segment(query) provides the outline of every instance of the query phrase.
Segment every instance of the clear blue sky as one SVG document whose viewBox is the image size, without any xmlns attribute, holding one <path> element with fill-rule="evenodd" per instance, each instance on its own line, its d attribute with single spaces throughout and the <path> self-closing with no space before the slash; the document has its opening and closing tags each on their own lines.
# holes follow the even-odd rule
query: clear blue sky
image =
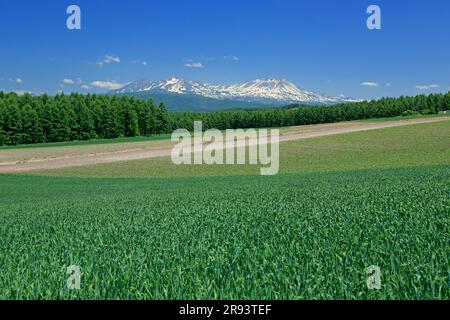
<svg viewBox="0 0 450 320">
<path fill-rule="evenodd" d="M 370 98 L 450 91 L 450 0 L 344 0 L 271 0 L 264 1 L 220 0 L 135 0 L 131 1 L 81 0 L 42 0 L 38 1 L 2 0 L 0 4 L 0 89 L 54 93 L 58 91 L 105 92 L 101 87 L 111 87 L 139 79 L 160 80 L 173 76 L 213 83 L 241 82 L 264 77 L 286 78 L 301 87 L 329 95 L 342 94 L 358 98 Z M 369 31 L 366 26 L 366 9 L 371 4 L 378 4 L 382 10 L 382 31 Z M 81 6 L 82 30 L 70 32 L 66 27 L 66 9 L 71 3 Z M 361 84 L 368 81 L 372 86 Z"/>
</svg>

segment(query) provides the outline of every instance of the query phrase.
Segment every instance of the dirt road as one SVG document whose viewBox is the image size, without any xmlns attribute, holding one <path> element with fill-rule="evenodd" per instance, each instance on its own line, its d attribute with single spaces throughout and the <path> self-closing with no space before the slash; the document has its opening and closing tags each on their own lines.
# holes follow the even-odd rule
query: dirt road
<svg viewBox="0 0 450 320">
<path fill-rule="evenodd" d="M 97 146 L 98 152 L 95 151 L 96 146 L 82 147 L 66 147 L 66 155 L 58 151 L 59 148 L 51 148 L 54 154 L 46 154 L 41 157 L 35 157 L 28 159 L 20 153 L 20 149 L 8 151 L 8 155 L 13 161 L 0 163 L 0 173 L 10 173 L 78 166 L 134 160 L 170 156 L 174 143 L 169 141 L 155 143 L 149 142 L 145 144 L 140 143 L 138 147 L 132 144 L 123 144 L 120 150 L 114 148 L 110 151 L 104 150 Z M 280 142 L 347 133 L 408 125 L 441 121 L 450 121 L 449 117 L 431 118 L 378 122 L 347 122 L 327 124 L 303 126 L 284 128 L 280 130 Z M 237 146 L 243 145 L 244 141 L 238 141 Z M 28 153 L 33 152 L 33 149 L 28 149 Z M 15 156 L 14 151 L 20 154 Z M 6 151 L 0 151 L 0 155 Z"/>
</svg>

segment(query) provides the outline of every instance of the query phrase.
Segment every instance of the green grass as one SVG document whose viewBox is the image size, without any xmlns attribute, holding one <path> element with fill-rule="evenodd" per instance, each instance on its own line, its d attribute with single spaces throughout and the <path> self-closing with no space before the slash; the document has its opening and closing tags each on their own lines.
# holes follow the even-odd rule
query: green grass
<svg viewBox="0 0 450 320">
<path fill-rule="evenodd" d="M 283 174 L 271 177 L 244 177 L 140 179 L 87 179 L 15 176 L 0 175 L 0 299 L 320 299 L 450 299 L 449 279 L 450 231 L 450 165 L 405 169 L 379 169 L 338 173 Z M 66 267 L 74 264 L 82 267 L 81 291 L 69 291 L 66 287 Z M 365 268 L 375 264 L 381 268 L 382 289 L 373 291 L 367 289 Z"/>
<path fill-rule="evenodd" d="M 0 146 L 0 150 L 9 150 L 19 149 L 40 148 L 57 147 L 86 146 L 92 145 L 113 144 L 133 142 L 144 142 L 148 141 L 169 140 L 171 136 L 170 134 L 163 134 L 155 136 L 131 137 L 126 137 L 110 139 L 94 139 L 82 141 L 70 141 L 49 143 L 26 144 L 11 146 Z M 450 117 L 450 115 L 438 115 L 435 114 L 431 115 L 420 115 L 402 116 L 387 118 L 379 118 L 373 119 L 357 120 L 357 122 L 368 122 L 393 121 L 404 120 L 417 119 L 439 117 Z"/>
<path fill-rule="evenodd" d="M 72 141 L 49 143 L 25 144 L 21 145 L 9 146 L 0 146 L 0 150 L 26 149 L 35 148 L 63 147 L 96 145 L 113 144 L 127 143 L 134 142 L 141 142 L 152 141 L 165 140 L 170 139 L 170 134 L 163 134 L 161 135 L 152 136 L 130 137 L 126 137 L 110 139 L 96 139 L 80 141 Z"/>
<path fill-rule="evenodd" d="M 283 143 L 281 149 L 281 175 L 266 177 L 258 176 L 258 168 L 247 166 L 174 166 L 165 158 L 38 172 L 50 176 L 0 175 L 0 299 L 443 299 L 450 300 L 450 122 L 440 122 L 339 135 Z M 81 291 L 69 291 L 66 287 L 66 267 L 77 264 L 82 270 Z M 381 268 L 382 290 L 368 290 L 365 269 L 373 264 Z"/>
<path fill-rule="evenodd" d="M 389 168 L 423 166 L 450 164 L 450 121 L 440 122 L 382 129 L 280 143 L 280 173 L 338 171 L 347 171 L 371 168 Z M 160 177 L 254 175 L 259 173 L 259 167 L 250 165 L 218 165 L 212 166 L 206 165 L 174 166 L 169 157 L 88 166 L 58 169 L 34 172 L 33 174 L 51 176 L 98 177 Z"/>
<path fill-rule="evenodd" d="M 450 118 L 449 114 L 442 115 L 434 114 L 427 115 L 415 114 L 417 115 L 401 116 L 394 117 L 380 118 L 374 118 L 370 119 L 358 120 L 356 121 L 363 122 L 384 122 L 393 121 L 406 120 L 416 119 L 437 118 L 443 118 L 447 117 Z"/>
</svg>

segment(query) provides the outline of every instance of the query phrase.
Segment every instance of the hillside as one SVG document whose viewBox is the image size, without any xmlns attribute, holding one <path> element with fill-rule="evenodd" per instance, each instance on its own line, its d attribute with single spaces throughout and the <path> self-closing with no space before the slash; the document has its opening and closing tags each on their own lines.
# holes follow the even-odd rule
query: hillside
<svg viewBox="0 0 450 320">
<path fill-rule="evenodd" d="M 146 100 L 151 99 L 158 104 L 163 103 L 167 106 L 169 111 L 174 112 L 184 112 L 188 111 L 199 112 L 205 112 L 238 109 L 255 109 L 273 107 L 279 106 L 280 105 L 266 104 L 260 104 L 242 101 L 239 101 L 227 99 L 216 99 L 194 94 L 184 94 L 182 95 L 174 93 L 152 92 L 143 91 L 139 92 L 119 93 L 116 96 L 123 97 L 132 97 Z"/>
</svg>

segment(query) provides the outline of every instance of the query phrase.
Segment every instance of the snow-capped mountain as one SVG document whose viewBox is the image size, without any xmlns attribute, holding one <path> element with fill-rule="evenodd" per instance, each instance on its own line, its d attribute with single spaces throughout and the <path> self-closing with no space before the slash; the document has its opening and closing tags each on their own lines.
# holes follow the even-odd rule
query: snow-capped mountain
<svg viewBox="0 0 450 320">
<path fill-rule="evenodd" d="M 283 104 L 294 103 L 317 104 L 334 104 L 342 102 L 358 101 L 356 100 L 343 97 L 331 97 L 319 94 L 312 91 L 301 89 L 292 83 L 284 79 L 271 78 L 267 79 L 259 79 L 252 81 L 239 84 L 226 85 L 220 84 L 207 84 L 194 81 L 189 81 L 176 77 L 161 81 L 153 82 L 145 80 L 139 80 L 131 83 L 118 90 L 113 91 L 109 93 L 116 94 L 152 93 L 159 94 L 166 93 L 184 95 L 196 95 L 212 99 L 229 100 L 267 104 Z"/>
</svg>

